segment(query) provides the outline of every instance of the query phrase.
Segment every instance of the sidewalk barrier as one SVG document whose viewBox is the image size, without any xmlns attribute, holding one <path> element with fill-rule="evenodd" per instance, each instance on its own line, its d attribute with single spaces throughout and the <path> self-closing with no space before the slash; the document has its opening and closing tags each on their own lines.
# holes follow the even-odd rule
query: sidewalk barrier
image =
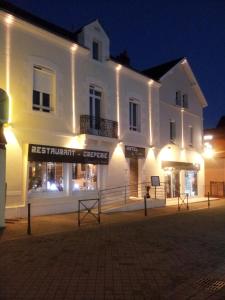
<svg viewBox="0 0 225 300">
<path fill-rule="evenodd" d="M 185 205 L 185 199 L 186 201 L 186 209 L 189 210 L 189 202 L 188 204 L 189 195 L 186 193 L 182 193 L 184 194 L 180 194 L 178 197 L 178 211 L 180 211 L 181 207 L 181 205 Z"/>
<path fill-rule="evenodd" d="M 100 216 L 101 212 L 100 203 L 100 199 L 98 198 L 94 198 L 96 199 L 88 199 L 78 200 L 78 225 L 80 228 L 81 223 L 86 217 L 86 216 L 90 214 L 91 215 L 96 219 L 99 224 L 100 224 Z M 82 212 L 86 212 L 84 216 L 81 219 L 81 206 L 83 206 L 84 210 L 83 208 Z M 93 202 L 91 206 L 88 206 L 88 202 L 91 202 L 89 201 Z M 97 206 L 97 213 L 94 213 L 93 210 L 96 209 L 96 204 Z"/>
</svg>

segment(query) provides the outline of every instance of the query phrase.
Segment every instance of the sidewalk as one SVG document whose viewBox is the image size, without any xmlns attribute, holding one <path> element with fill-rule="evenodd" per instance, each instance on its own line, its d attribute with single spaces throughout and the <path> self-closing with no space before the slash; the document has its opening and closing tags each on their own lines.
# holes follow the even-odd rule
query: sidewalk
<svg viewBox="0 0 225 300">
<path fill-rule="evenodd" d="M 225 299 L 225 199 L 211 202 L 211 208 L 207 209 L 207 203 L 203 202 L 190 205 L 189 212 L 183 206 L 179 213 L 176 206 L 161 208 L 149 209 L 147 218 L 142 211 L 102 214 L 100 226 L 94 220 L 90 219 L 79 228 L 77 224 L 77 214 L 70 214 L 38 217 L 34 217 L 32 223 L 32 236 L 26 236 L 26 220 L 21 220 L 8 224 L 0 239 L 0 300 L 47 300 L 76 299 L 80 300 L 123 299 L 166 299 L 175 300 L 190 299 L 194 300 L 209 299 L 214 300 Z"/>
<path fill-rule="evenodd" d="M 59 233 L 71 231 L 76 231 L 81 229 L 82 228 L 89 228 L 99 226 L 93 217 L 89 216 L 83 221 L 80 228 L 78 226 L 78 217 L 76 211 L 75 213 L 57 214 L 56 215 L 36 216 L 31 218 L 31 227 L 33 236 L 42 236 L 54 233 Z M 105 213 L 101 214 L 101 222 L 100 227 L 108 224 L 134 222 L 144 220 L 161 216 L 188 212 L 194 210 L 203 209 L 208 207 L 208 201 L 201 201 L 199 202 L 189 203 L 189 209 L 187 212 L 186 205 L 181 205 L 181 210 L 178 212 L 177 205 L 155 208 L 148 209 L 148 214 L 145 218 L 144 213 L 144 207 L 140 210 L 134 211 Z M 27 219 L 13 219 L 6 221 L 6 229 L 0 233 L 0 243 L 6 240 L 25 238 L 28 237 L 27 232 Z M 220 206 L 225 204 L 225 199 L 220 199 L 218 200 L 214 200 L 210 202 L 211 208 Z"/>
</svg>

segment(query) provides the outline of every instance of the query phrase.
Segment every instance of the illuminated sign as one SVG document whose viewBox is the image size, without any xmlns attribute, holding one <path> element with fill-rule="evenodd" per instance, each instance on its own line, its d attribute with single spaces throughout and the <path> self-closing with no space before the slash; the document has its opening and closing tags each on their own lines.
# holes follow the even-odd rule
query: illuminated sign
<svg viewBox="0 0 225 300">
<path fill-rule="evenodd" d="M 145 158 L 145 148 L 142 148 L 133 146 L 129 146 L 125 145 L 125 157 L 128 158 Z"/>
<path fill-rule="evenodd" d="M 109 160 L 109 152 L 95 150 L 79 149 L 68 148 L 51 146 L 31 144 L 29 144 L 28 155 L 28 160 L 31 161 L 59 162 L 70 163 L 81 163 L 100 164 L 107 165 Z"/>
</svg>

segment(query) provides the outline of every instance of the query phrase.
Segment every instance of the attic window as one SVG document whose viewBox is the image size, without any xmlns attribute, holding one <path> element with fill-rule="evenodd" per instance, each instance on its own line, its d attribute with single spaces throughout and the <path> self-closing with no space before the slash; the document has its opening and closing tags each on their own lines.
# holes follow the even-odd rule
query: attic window
<svg viewBox="0 0 225 300">
<path fill-rule="evenodd" d="M 94 40 L 92 44 L 92 58 L 96 60 L 100 61 L 100 43 L 98 41 Z"/>
</svg>

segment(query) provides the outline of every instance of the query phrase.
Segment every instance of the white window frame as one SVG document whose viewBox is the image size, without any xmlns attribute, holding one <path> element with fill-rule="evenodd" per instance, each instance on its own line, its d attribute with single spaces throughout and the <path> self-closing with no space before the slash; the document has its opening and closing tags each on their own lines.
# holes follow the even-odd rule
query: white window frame
<svg viewBox="0 0 225 300">
<path fill-rule="evenodd" d="M 41 72 L 47 73 L 47 74 L 51 75 L 52 79 L 52 85 L 53 89 L 51 93 L 47 93 L 40 90 L 35 89 L 34 86 L 34 81 L 33 81 L 32 100 L 32 111 L 36 112 L 40 112 L 49 113 L 53 111 L 53 106 L 52 108 L 53 100 L 53 92 L 55 84 L 55 79 L 54 72 L 48 68 L 44 67 L 45 66 L 33 65 L 33 79 L 34 77 L 34 73 L 35 69 L 36 69 Z M 49 106 L 44 106 L 43 103 L 43 98 L 44 94 L 50 95 L 49 96 Z M 34 104 L 34 91 L 38 92 L 39 94 L 39 104 Z"/>
<path fill-rule="evenodd" d="M 130 131 L 141 132 L 141 113 L 141 106 L 140 101 L 136 100 L 137 99 L 130 98 L 129 101 L 129 129 Z M 134 124 L 133 113 L 133 109 L 135 106 L 133 105 L 136 105 L 137 110 L 136 111 L 136 125 Z"/>
</svg>

